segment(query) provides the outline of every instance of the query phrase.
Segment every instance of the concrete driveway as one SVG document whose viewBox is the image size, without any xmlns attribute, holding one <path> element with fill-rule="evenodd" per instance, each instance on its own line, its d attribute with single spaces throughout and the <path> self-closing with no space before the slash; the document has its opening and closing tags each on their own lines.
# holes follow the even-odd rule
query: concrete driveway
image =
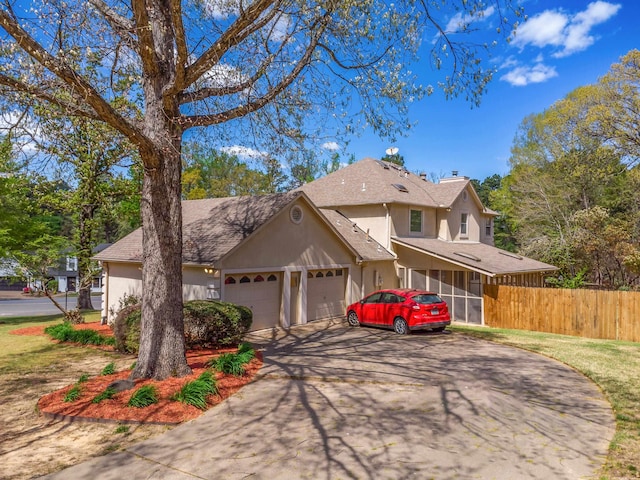
<svg viewBox="0 0 640 480">
<path fill-rule="evenodd" d="M 402 337 L 386 330 L 350 328 L 343 323 L 321 322 L 281 332 L 252 334 L 250 340 L 264 349 L 265 363 L 259 379 L 199 418 L 131 448 L 72 467 L 48 478 L 254 479 L 550 479 L 577 479 L 594 475 L 603 462 L 614 431 L 613 413 L 597 387 L 577 372 L 557 362 L 527 352 L 453 334 L 420 333 Z"/>
</svg>

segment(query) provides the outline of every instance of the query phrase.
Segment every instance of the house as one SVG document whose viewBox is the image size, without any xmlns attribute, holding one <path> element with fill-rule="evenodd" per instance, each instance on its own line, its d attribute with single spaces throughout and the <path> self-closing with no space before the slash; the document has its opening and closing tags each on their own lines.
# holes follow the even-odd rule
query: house
<svg viewBox="0 0 640 480">
<path fill-rule="evenodd" d="M 340 212 L 396 256 L 395 277 L 383 283 L 386 288 L 396 286 L 431 290 L 439 294 L 448 304 L 454 320 L 482 324 L 482 299 L 483 285 L 488 283 L 536 286 L 543 286 L 545 275 L 556 270 L 556 267 L 494 247 L 494 218 L 499 214 L 483 206 L 469 179 L 457 174 L 434 183 L 427 180 L 426 175 L 416 175 L 395 164 L 371 159 L 364 159 L 308 184 L 301 188 L 322 211 L 329 210 Z"/>
<path fill-rule="evenodd" d="M 0 291 L 21 291 L 27 286 L 27 282 L 22 277 L 19 266 L 14 260 L 0 258 Z"/>
<path fill-rule="evenodd" d="M 379 288 L 402 287 L 425 288 L 438 292 L 448 303 L 454 319 L 472 323 L 482 323 L 482 288 L 487 283 L 539 285 L 555 267 L 493 247 L 493 219 L 498 214 L 484 207 L 467 178 L 455 176 L 435 184 L 394 164 L 370 159 L 365 159 L 288 193 L 259 196 L 183 201 L 183 296 L 185 300 L 213 298 L 249 306 L 254 312 L 253 329 L 303 324 L 314 320 L 344 315 L 346 305 Z M 132 294 L 141 295 L 142 232 L 138 230 L 94 256 L 103 266 L 103 316 L 112 321 L 120 299 Z"/>
<path fill-rule="evenodd" d="M 346 218 L 335 211 L 320 211 L 302 191 L 253 197 L 221 198 L 183 201 L 183 296 L 185 300 L 212 298 L 249 306 L 253 312 L 253 329 L 261 329 L 280 325 L 286 327 L 315 320 L 343 315 L 347 304 L 378 286 L 374 281 L 395 276 L 394 255 Z M 142 231 L 138 229 L 93 257 L 103 264 L 103 317 L 112 322 L 120 300 L 129 295 L 142 295 Z"/>
</svg>

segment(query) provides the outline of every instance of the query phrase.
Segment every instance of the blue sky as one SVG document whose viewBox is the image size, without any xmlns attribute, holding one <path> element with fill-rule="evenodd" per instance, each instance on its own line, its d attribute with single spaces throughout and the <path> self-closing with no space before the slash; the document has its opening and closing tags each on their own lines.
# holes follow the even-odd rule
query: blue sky
<svg viewBox="0 0 640 480">
<path fill-rule="evenodd" d="M 458 170 L 459 174 L 481 180 L 496 173 L 503 175 L 509 172 L 510 147 L 518 126 L 527 115 L 541 112 L 579 86 L 593 83 L 626 53 L 635 48 L 640 48 L 640 4 L 639 0 L 601 1 L 566 0 L 560 1 L 531 0 L 522 2 L 528 19 L 521 27 L 514 41 L 508 45 L 504 43 L 493 51 L 492 60 L 498 70 L 479 107 L 473 107 L 462 98 L 445 101 L 441 94 L 434 94 L 413 105 L 410 119 L 417 123 L 407 138 L 399 138 L 392 146 L 397 146 L 409 170 L 448 176 L 452 170 Z M 380 158 L 391 144 L 368 133 L 352 140 L 345 150 L 359 159 L 367 156 Z M 437 82 L 437 77 L 427 67 L 421 80 L 425 84 Z"/>
</svg>

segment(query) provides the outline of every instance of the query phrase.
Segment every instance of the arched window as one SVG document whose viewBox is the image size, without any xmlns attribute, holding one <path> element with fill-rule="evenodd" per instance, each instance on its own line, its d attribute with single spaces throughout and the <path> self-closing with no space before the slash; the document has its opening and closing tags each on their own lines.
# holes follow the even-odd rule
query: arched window
<svg viewBox="0 0 640 480">
<path fill-rule="evenodd" d="M 244 276 L 240 279 L 239 283 L 250 283 L 251 281 L 249 277 L 248 276 Z"/>
<path fill-rule="evenodd" d="M 268 276 L 267 281 L 271 282 L 273 281 L 277 281 L 277 279 L 276 275 L 272 274 Z"/>
<path fill-rule="evenodd" d="M 307 277 L 309 278 L 313 278 L 314 276 L 312 272 L 310 271 L 308 271 Z"/>
<path fill-rule="evenodd" d="M 320 271 L 318 271 L 315 276 L 317 278 L 323 278 L 324 276 L 322 272 Z"/>
<path fill-rule="evenodd" d="M 230 276 L 226 276 L 225 280 L 225 284 L 236 284 L 236 281 L 234 277 Z"/>
<path fill-rule="evenodd" d="M 332 271 L 330 270 L 326 273 L 326 277 L 333 277 L 334 275 Z"/>
<path fill-rule="evenodd" d="M 254 283 L 257 282 L 263 282 L 264 280 L 264 279 L 261 275 L 257 275 L 254 279 Z"/>
</svg>

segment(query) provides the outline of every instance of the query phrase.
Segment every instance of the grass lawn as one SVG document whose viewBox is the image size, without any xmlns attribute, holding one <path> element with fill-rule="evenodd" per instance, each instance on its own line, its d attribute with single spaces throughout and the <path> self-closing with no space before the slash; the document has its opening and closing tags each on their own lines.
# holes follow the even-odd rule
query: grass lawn
<svg viewBox="0 0 640 480">
<path fill-rule="evenodd" d="M 9 334 L 10 331 L 22 328 L 43 325 L 52 325 L 61 323 L 63 315 L 48 315 L 44 316 L 16 317 L 3 317 L 0 324 L 0 374 L 17 373 L 26 373 L 44 369 L 48 370 L 53 367 L 71 361 L 80 359 L 96 354 L 90 349 L 69 345 L 62 345 L 52 342 L 49 336 L 21 336 Z M 100 311 L 83 313 L 86 322 L 98 321 L 100 317 Z"/>
<path fill-rule="evenodd" d="M 613 408 L 617 424 L 616 433 L 610 444 L 609 454 L 602 472 L 601 479 L 628 478 L 640 478 L 640 343 L 591 339 L 536 332 L 455 325 L 451 327 L 453 331 L 496 342 L 533 351 L 558 360 L 574 368 L 589 378 L 599 386 L 607 397 Z"/>
</svg>

